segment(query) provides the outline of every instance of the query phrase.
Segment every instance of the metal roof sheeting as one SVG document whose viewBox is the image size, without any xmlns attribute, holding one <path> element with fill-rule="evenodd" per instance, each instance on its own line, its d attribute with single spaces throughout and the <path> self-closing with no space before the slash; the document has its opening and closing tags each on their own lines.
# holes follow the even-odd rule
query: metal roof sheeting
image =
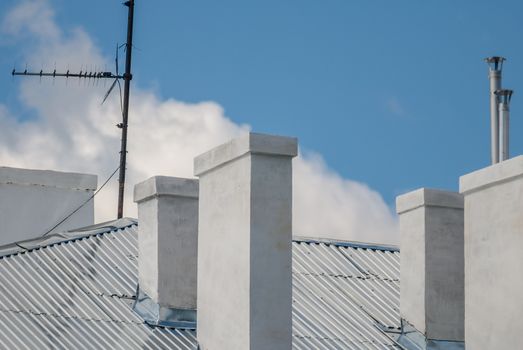
<svg viewBox="0 0 523 350">
<path fill-rule="evenodd" d="M 147 326 L 131 307 L 135 298 L 137 282 L 137 226 L 135 221 L 126 219 L 114 222 L 110 225 L 93 227 L 91 231 L 72 232 L 1 248 L 0 262 L 0 349 L 173 349 L 178 350 L 197 349 L 195 331 Z M 293 243 L 293 349 L 389 349 L 398 347 L 375 324 L 388 328 L 399 328 L 399 252 L 394 249 L 343 244 L 297 239 Z"/>
<path fill-rule="evenodd" d="M 341 245 L 302 241 L 297 240 L 293 245 L 293 347 L 297 349 L 389 349 L 395 347 L 394 342 L 374 325 L 378 323 L 388 328 L 399 328 L 399 253 L 395 251 L 373 250 Z"/>
</svg>

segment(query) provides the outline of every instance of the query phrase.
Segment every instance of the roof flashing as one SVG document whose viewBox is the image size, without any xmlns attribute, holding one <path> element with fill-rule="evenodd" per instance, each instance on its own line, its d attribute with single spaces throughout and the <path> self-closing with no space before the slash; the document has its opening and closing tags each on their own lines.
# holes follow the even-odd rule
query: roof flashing
<svg viewBox="0 0 523 350">
<path fill-rule="evenodd" d="M 461 341 L 438 340 L 432 339 L 427 339 L 425 335 L 419 331 L 404 319 L 401 319 L 401 326 L 400 330 L 387 328 L 377 323 L 376 327 L 382 331 L 386 335 L 398 345 L 407 350 L 465 350 L 465 342 Z"/>
<path fill-rule="evenodd" d="M 196 329 L 196 310 L 190 309 L 181 309 L 165 307 L 156 303 L 145 293 L 138 286 L 136 299 L 132 307 L 133 311 L 139 315 L 148 325 L 170 328 L 194 330 Z"/>
</svg>

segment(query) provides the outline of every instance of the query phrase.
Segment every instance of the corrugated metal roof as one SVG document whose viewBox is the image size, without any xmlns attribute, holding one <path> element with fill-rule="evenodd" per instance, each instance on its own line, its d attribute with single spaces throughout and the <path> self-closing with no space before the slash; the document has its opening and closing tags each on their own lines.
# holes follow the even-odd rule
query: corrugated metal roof
<svg viewBox="0 0 523 350">
<path fill-rule="evenodd" d="M 147 326 L 131 309 L 136 294 L 137 278 L 137 224 L 133 220 L 125 219 L 83 231 L 71 232 L 0 248 L 0 348 L 11 349 L 196 349 L 195 331 Z M 352 244 L 298 239 L 293 242 L 293 349 L 385 349 L 396 348 L 391 339 L 382 333 L 376 325 L 387 328 L 399 328 L 399 251 L 392 249 Z"/>
<path fill-rule="evenodd" d="M 293 245 L 293 319 L 294 349 L 381 349 L 394 348 L 394 343 L 375 326 L 378 323 L 388 328 L 399 328 L 399 255 L 398 251 L 360 248 L 355 246 L 302 241 L 296 240 Z"/>
</svg>

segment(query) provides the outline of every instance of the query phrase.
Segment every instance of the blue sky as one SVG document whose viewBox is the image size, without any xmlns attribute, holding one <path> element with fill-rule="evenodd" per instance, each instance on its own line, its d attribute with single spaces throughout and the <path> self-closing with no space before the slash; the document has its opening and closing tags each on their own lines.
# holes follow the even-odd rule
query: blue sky
<svg viewBox="0 0 523 350">
<path fill-rule="evenodd" d="M 363 182 L 379 192 L 390 206 L 399 193 L 422 186 L 457 190 L 458 176 L 489 164 L 489 113 L 487 68 L 482 58 L 491 55 L 502 55 L 508 58 L 504 75 L 504 86 L 515 90 L 512 106 L 512 155 L 523 153 L 521 105 L 520 93 L 523 89 L 523 51 L 521 43 L 523 3 L 519 1 L 505 1 L 502 6 L 491 1 L 442 1 L 424 2 L 402 1 L 282 1 L 270 0 L 255 2 L 227 0 L 221 1 L 137 0 L 135 32 L 134 83 L 152 90 L 159 96 L 187 102 L 214 101 L 223 106 L 226 115 L 238 124 L 249 123 L 254 131 L 297 136 L 302 147 L 320 153 L 329 166 L 344 177 Z M 78 1 L 50 0 L 58 25 L 66 31 L 76 27 L 83 27 L 106 57 L 112 58 L 115 45 L 124 41 L 126 12 L 120 1 L 104 0 Z M 33 111 L 20 103 L 17 91 L 19 80 L 13 80 L 9 74 L 14 64 L 24 69 L 24 56 L 32 49 L 33 41 L 3 38 L 0 62 L 0 101 L 20 118 L 30 118 Z M 19 1 L 5 0 L 0 5 L 0 14 L 4 14 Z"/>
</svg>

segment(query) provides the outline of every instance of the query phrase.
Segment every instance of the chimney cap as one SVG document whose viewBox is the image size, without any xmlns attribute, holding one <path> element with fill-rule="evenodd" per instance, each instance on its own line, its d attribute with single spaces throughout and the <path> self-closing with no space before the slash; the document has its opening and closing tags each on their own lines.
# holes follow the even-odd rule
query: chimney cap
<svg viewBox="0 0 523 350">
<path fill-rule="evenodd" d="M 463 209 L 464 205 L 463 196 L 458 193 L 441 190 L 425 188 L 422 188 L 415 190 L 399 196 L 396 199 L 396 210 L 399 215 L 409 211 L 422 207 L 445 207 L 459 209 Z"/>
<path fill-rule="evenodd" d="M 507 59 L 501 56 L 492 56 L 484 59 L 487 64 L 489 65 L 489 69 L 492 71 L 500 71 L 502 70 L 503 62 Z"/>
<path fill-rule="evenodd" d="M 523 155 L 521 155 L 502 162 L 461 176 L 459 180 L 460 186 L 460 193 L 467 194 L 489 187 L 493 186 L 498 183 L 507 182 L 514 178 L 523 176 Z"/>
<path fill-rule="evenodd" d="M 194 198 L 198 198 L 199 184 L 197 179 L 191 179 L 162 176 L 154 176 L 134 186 L 134 202 L 139 203 L 152 198 L 162 196 L 173 196 Z"/>
<path fill-rule="evenodd" d="M 247 134 L 232 140 L 194 158 L 194 175 L 199 176 L 221 165 L 243 156 L 248 153 L 257 154 L 276 155 L 283 156 L 294 157 L 298 154 L 297 143 L 297 138 L 269 135 L 249 132 Z"/>
<path fill-rule="evenodd" d="M 499 89 L 494 92 L 494 94 L 498 96 L 503 97 L 502 102 L 508 104 L 510 101 L 514 91 L 509 89 Z"/>
</svg>

